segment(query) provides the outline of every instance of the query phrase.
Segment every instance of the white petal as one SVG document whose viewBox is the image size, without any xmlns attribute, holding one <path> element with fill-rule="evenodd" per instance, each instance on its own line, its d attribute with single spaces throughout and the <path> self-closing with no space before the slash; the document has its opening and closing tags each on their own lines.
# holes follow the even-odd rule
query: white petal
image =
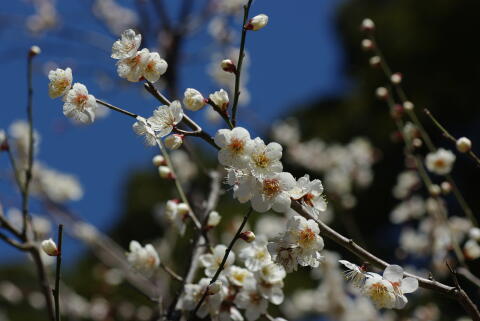
<svg viewBox="0 0 480 321">
<path fill-rule="evenodd" d="M 417 290 L 418 288 L 418 280 L 415 278 L 409 277 L 407 277 L 402 280 L 401 289 L 401 291 L 404 293 L 411 293 Z"/>
<path fill-rule="evenodd" d="M 383 277 L 388 280 L 392 282 L 399 282 L 402 280 L 403 276 L 403 269 L 401 266 L 397 265 L 390 265 L 384 270 L 383 275 Z"/>
</svg>

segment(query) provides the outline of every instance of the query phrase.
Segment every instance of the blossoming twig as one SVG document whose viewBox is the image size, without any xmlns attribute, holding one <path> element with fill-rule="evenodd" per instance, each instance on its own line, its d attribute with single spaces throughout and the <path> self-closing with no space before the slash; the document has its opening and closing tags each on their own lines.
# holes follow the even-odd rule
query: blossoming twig
<svg viewBox="0 0 480 321">
<path fill-rule="evenodd" d="M 244 55 L 247 30 L 245 27 L 246 23 L 247 23 L 249 11 L 253 0 L 249 0 L 247 4 L 244 7 L 244 15 L 243 19 L 242 32 L 240 46 L 238 60 L 238 64 L 235 73 L 235 82 L 234 97 L 234 101 L 232 107 L 232 122 L 233 126 L 236 126 L 236 117 L 240 92 L 240 81 L 242 66 Z"/>
<path fill-rule="evenodd" d="M 224 267 L 228 257 L 233 247 L 238 239 L 239 239 L 243 229 L 247 222 L 249 217 L 253 210 L 251 206 L 248 211 L 245 215 L 242 222 L 237 231 L 234 237 L 225 251 L 225 254 L 216 272 L 212 278 L 203 295 L 193 311 L 191 315 L 195 315 L 206 298 L 208 294 L 208 290 L 210 285 L 212 285 L 218 278 Z"/>
<path fill-rule="evenodd" d="M 59 303 L 60 297 L 60 282 L 61 272 L 62 252 L 63 230 L 63 224 L 59 224 L 58 229 L 58 237 L 57 241 L 58 247 L 58 254 L 56 258 L 56 268 L 55 283 L 55 287 L 53 291 L 55 307 L 55 319 L 56 321 L 60 321 L 60 301 Z"/>
</svg>

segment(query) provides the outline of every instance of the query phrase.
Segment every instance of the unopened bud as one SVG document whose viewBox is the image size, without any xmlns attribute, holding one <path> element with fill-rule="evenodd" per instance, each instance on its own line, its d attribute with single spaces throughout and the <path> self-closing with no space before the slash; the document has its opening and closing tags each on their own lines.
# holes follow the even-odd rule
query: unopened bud
<svg viewBox="0 0 480 321">
<path fill-rule="evenodd" d="M 470 229 L 468 233 L 469 237 L 469 238 L 473 239 L 477 241 L 480 241 L 480 228 L 474 227 Z"/>
<path fill-rule="evenodd" d="M 443 182 L 442 182 L 440 186 L 443 194 L 445 194 L 445 195 L 450 193 L 452 189 L 452 185 L 449 182 L 445 181 Z"/>
<path fill-rule="evenodd" d="M 375 29 L 375 25 L 373 21 L 374 20 L 368 19 L 370 18 L 366 18 L 362 21 L 361 28 L 364 31 L 369 31 L 367 32 L 374 31 Z"/>
<path fill-rule="evenodd" d="M 375 95 L 376 93 L 377 98 L 384 100 L 385 99 L 388 97 L 388 90 L 384 87 L 378 87 L 376 90 Z"/>
<path fill-rule="evenodd" d="M 429 191 L 430 195 L 434 197 L 439 196 L 441 192 L 441 187 L 436 184 L 432 184 L 429 189 Z"/>
<path fill-rule="evenodd" d="M 255 239 L 256 238 L 254 233 L 251 231 L 245 231 L 240 234 L 240 238 L 246 242 L 249 243 L 253 242 Z"/>
<path fill-rule="evenodd" d="M 380 66 L 381 60 L 382 59 L 378 56 L 372 56 L 369 60 L 369 62 L 370 66 L 375 67 L 376 67 Z"/>
<path fill-rule="evenodd" d="M 208 290 L 207 294 L 209 295 L 213 295 L 218 293 L 221 290 L 222 286 L 222 282 L 218 280 L 208 286 Z"/>
<path fill-rule="evenodd" d="M 191 88 L 187 88 L 185 92 L 184 93 L 184 99 L 183 101 L 185 108 L 193 111 L 197 111 L 204 107 L 206 102 L 205 103 L 205 99 L 203 96 L 198 90 Z"/>
<path fill-rule="evenodd" d="M 207 226 L 208 228 L 212 228 L 217 226 L 221 220 L 221 218 L 220 214 L 216 211 L 211 211 L 209 217 L 208 216 Z"/>
<path fill-rule="evenodd" d="M 409 101 L 405 101 L 403 104 L 404 109 L 408 111 L 410 111 L 414 109 L 414 105 L 413 103 Z"/>
<path fill-rule="evenodd" d="M 419 148 L 423 146 L 423 141 L 419 138 L 414 138 L 412 141 L 412 143 L 415 148 Z"/>
<path fill-rule="evenodd" d="M 4 130 L 0 130 L 0 151 L 5 151 L 9 149 L 7 138 L 6 134 Z"/>
<path fill-rule="evenodd" d="M 466 153 L 470 151 L 471 149 L 471 144 L 472 146 L 470 139 L 469 139 L 465 137 L 460 137 L 456 142 L 456 146 L 458 151 L 462 153 Z"/>
<path fill-rule="evenodd" d="M 244 27 L 247 30 L 251 30 L 256 31 L 261 29 L 267 25 L 268 21 L 268 16 L 264 14 L 260 14 L 250 19 Z"/>
<path fill-rule="evenodd" d="M 41 245 L 42 249 L 47 255 L 52 256 L 58 256 L 59 254 L 59 252 L 56 244 L 50 237 L 50 239 L 42 241 Z"/>
<path fill-rule="evenodd" d="M 175 134 L 173 134 L 166 137 L 164 141 L 167 148 L 174 150 L 174 149 L 178 149 L 183 143 L 183 135 Z"/>
<path fill-rule="evenodd" d="M 190 210 L 187 204 L 183 203 L 179 203 L 177 206 L 177 212 L 180 216 L 185 217 L 189 214 Z"/>
<path fill-rule="evenodd" d="M 31 47 L 29 51 L 29 55 L 32 57 L 40 54 L 41 52 L 41 48 L 38 46 L 35 45 L 31 46 Z"/>
<path fill-rule="evenodd" d="M 234 63 L 229 59 L 224 59 L 223 61 L 222 59 L 221 66 L 222 70 L 232 73 L 236 73 L 236 67 Z"/>
<path fill-rule="evenodd" d="M 161 178 L 169 179 L 173 179 L 173 175 L 169 167 L 167 166 L 159 166 L 158 168 L 159 174 Z"/>
<path fill-rule="evenodd" d="M 166 164 L 165 158 L 161 155 L 157 155 L 153 157 L 152 162 L 154 166 L 158 167 Z"/>
<path fill-rule="evenodd" d="M 402 76 L 401 73 L 395 73 L 391 75 L 390 79 L 393 84 L 400 84 L 402 80 Z"/>
<path fill-rule="evenodd" d="M 363 50 L 367 51 L 371 50 L 374 46 L 372 41 L 369 39 L 363 39 L 361 43 L 361 46 Z"/>
<path fill-rule="evenodd" d="M 396 119 L 400 119 L 403 115 L 403 106 L 398 104 L 397 104 L 393 106 L 390 111 L 391 115 L 392 118 Z"/>
</svg>

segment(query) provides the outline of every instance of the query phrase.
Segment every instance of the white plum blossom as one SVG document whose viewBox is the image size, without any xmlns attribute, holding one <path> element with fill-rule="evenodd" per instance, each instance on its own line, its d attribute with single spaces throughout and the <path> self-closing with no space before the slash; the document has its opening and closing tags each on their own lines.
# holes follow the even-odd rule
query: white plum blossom
<svg viewBox="0 0 480 321">
<path fill-rule="evenodd" d="M 156 251 L 151 244 L 146 244 L 143 248 L 138 241 L 130 241 L 129 250 L 130 250 L 127 254 L 127 259 L 130 265 L 137 271 L 144 274 L 148 277 L 152 275 L 153 273 L 158 267 L 160 263 L 160 260 Z"/>
<path fill-rule="evenodd" d="M 186 226 L 185 222 L 189 214 L 189 210 L 187 205 L 183 203 L 179 203 L 178 201 L 174 200 L 170 200 L 166 202 L 165 211 L 165 215 L 167 219 L 175 228 L 182 236 L 185 232 Z"/>
<path fill-rule="evenodd" d="M 35 174 L 32 186 L 32 191 L 33 193 L 45 196 L 50 200 L 57 203 L 64 203 L 70 201 L 77 201 L 83 197 L 83 190 L 81 185 L 75 176 L 59 172 L 37 163 L 35 167 Z"/>
<path fill-rule="evenodd" d="M 227 168 L 227 172 L 226 183 L 233 187 L 233 197 L 239 201 L 240 203 L 244 203 L 250 200 L 253 195 L 254 189 L 257 182 L 256 178 L 249 173 L 246 169 L 236 169 L 229 167 L 231 168 Z"/>
<path fill-rule="evenodd" d="M 247 269 L 238 267 L 239 266 L 230 266 L 226 271 L 226 275 L 228 279 L 231 283 L 232 284 L 236 286 L 241 287 L 251 278 L 253 278 L 253 273 L 251 272 Z"/>
<path fill-rule="evenodd" d="M 144 75 L 145 68 L 148 61 L 150 57 L 150 53 L 148 49 L 145 48 L 136 52 L 133 56 L 123 59 L 119 60 L 117 63 L 117 72 L 120 77 L 132 82 L 138 82 Z"/>
<path fill-rule="evenodd" d="M 251 204 L 254 210 L 261 213 L 265 212 L 271 209 L 278 212 L 286 212 L 290 209 L 291 201 L 290 196 L 288 192 L 295 186 L 295 180 L 291 174 L 287 172 L 281 172 L 264 178 L 256 183 L 255 191 L 251 200 Z"/>
<path fill-rule="evenodd" d="M 141 34 L 135 34 L 135 30 L 129 29 L 124 31 L 123 31 L 121 35 L 121 39 L 118 40 L 113 44 L 111 57 L 115 59 L 124 59 L 133 57 L 136 53 L 140 45 L 142 37 Z"/>
<path fill-rule="evenodd" d="M 66 68 L 65 70 L 57 68 L 56 70 L 50 70 L 48 76 L 50 81 L 49 86 L 49 96 L 52 98 L 56 98 L 65 95 L 70 89 L 72 85 L 73 79 L 72 75 L 72 71 L 70 68 Z"/>
<path fill-rule="evenodd" d="M 147 120 L 153 130 L 156 132 L 159 137 L 163 137 L 169 134 L 178 123 L 182 120 L 183 116 L 183 112 L 182 107 L 179 101 L 175 100 L 169 105 L 163 105 L 159 107 L 154 111 L 152 116 Z"/>
<path fill-rule="evenodd" d="M 205 269 L 205 274 L 210 277 L 214 275 L 220 266 L 226 251 L 227 247 L 223 244 L 219 244 L 213 249 L 213 253 L 202 254 L 199 259 L 201 263 Z M 224 266 L 225 269 L 232 265 L 235 260 L 235 254 L 232 250 L 228 256 Z"/>
<path fill-rule="evenodd" d="M 265 265 L 269 264 L 271 261 L 271 256 L 267 248 L 268 241 L 266 239 L 263 235 L 260 235 L 256 240 L 245 247 L 240 251 L 239 256 L 244 262 L 245 266 L 250 270 L 254 272 L 259 270 Z"/>
<path fill-rule="evenodd" d="M 234 301 L 235 305 L 241 309 L 245 309 L 245 316 L 248 321 L 253 321 L 257 320 L 260 316 L 266 313 L 268 306 L 268 302 L 262 295 L 258 290 L 257 285 L 255 279 L 249 279 L 244 285 L 240 291 L 236 296 Z"/>
<path fill-rule="evenodd" d="M 222 165 L 231 166 L 238 168 L 242 168 L 246 166 L 248 159 L 253 147 L 253 142 L 251 141 L 249 132 L 244 128 L 240 127 L 236 127 L 232 130 L 226 129 L 219 129 L 214 138 L 215 144 L 221 149 L 218 153 L 218 160 Z"/>
<path fill-rule="evenodd" d="M 257 281 L 257 286 L 262 296 L 268 300 L 273 304 L 278 305 L 282 303 L 284 299 L 284 294 L 282 289 L 284 285 L 283 280 L 286 276 L 286 272 L 283 267 L 275 263 L 270 263 L 265 265 L 258 271 L 255 274 Z"/>
<path fill-rule="evenodd" d="M 194 310 L 196 306 L 203 296 L 208 287 L 210 282 L 210 278 L 202 278 L 198 284 L 186 284 L 185 286 L 184 293 L 181 299 L 181 305 L 184 310 L 190 311 Z M 203 318 L 210 314 L 210 316 L 215 317 L 219 312 L 221 304 L 226 294 L 226 290 L 223 286 L 218 292 L 206 296 L 204 301 L 197 312 L 197 317 Z"/>
<path fill-rule="evenodd" d="M 357 287 L 362 287 L 364 284 L 367 277 L 365 269 L 362 267 L 357 266 L 357 265 L 345 260 L 339 260 L 339 264 L 340 263 L 347 268 L 347 272 L 346 270 L 345 275 L 346 280 L 352 281 L 353 285 Z"/>
<path fill-rule="evenodd" d="M 197 111 L 204 107 L 206 103 L 205 104 L 205 99 L 201 93 L 197 90 L 192 88 L 187 88 L 184 93 L 184 98 L 183 102 L 185 106 L 186 109 L 194 111 Z"/>
<path fill-rule="evenodd" d="M 82 123 L 88 124 L 93 122 L 95 118 L 95 110 L 97 106 L 96 100 L 94 96 L 89 94 L 87 89 L 84 85 L 79 83 L 75 83 L 71 89 L 67 93 L 64 97 L 63 114 L 68 117 L 72 118 Z"/>
<path fill-rule="evenodd" d="M 323 194 L 324 189 L 322 183 L 319 179 L 315 179 L 311 181 L 308 174 L 307 174 L 297 180 L 296 185 L 289 193 L 292 198 L 298 200 L 304 207 L 315 219 L 319 219 L 319 211 L 325 211 L 327 207 L 327 203 Z"/>
<path fill-rule="evenodd" d="M 469 239 L 464 245 L 463 250 L 465 255 L 468 259 L 473 260 L 478 259 L 480 256 L 480 245 L 477 240 L 471 239 Z"/>
<path fill-rule="evenodd" d="M 283 170 L 283 166 L 280 160 L 282 156 L 282 146 L 276 142 L 272 142 L 267 145 L 266 146 L 262 139 L 257 137 L 253 141 L 252 151 L 251 152 L 249 162 L 249 167 L 253 175 L 259 178 L 281 172 Z"/>
<path fill-rule="evenodd" d="M 176 134 L 172 134 L 172 135 L 167 136 L 164 141 L 167 148 L 174 150 L 180 148 L 183 142 L 183 135 Z"/>
<path fill-rule="evenodd" d="M 397 182 L 393 189 L 393 194 L 395 198 L 399 199 L 403 199 L 410 195 L 412 191 L 420 186 L 420 179 L 416 170 L 407 170 L 400 173 L 397 178 Z"/>
<path fill-rule="evenodd" d="M 395 307 L 396 303 L 396 296 L 394 292 L 394 288 L 392 284 L 388 280 L 384 279 L 381 275 L 374 273 L 370 273 L 368 278 L 366 280 L 362 290 L 372 301 L 377 308 L 384 308 L 391 309 Z"/>
<path fill-rule="evenodd" d="M 145 140 L 145 144 L 149 146 L 153 146 L 157 144 L 156 138 L 157 140 L 156 135 L 154 131 L 149 124 L 146 119 L 140 116 L 137 116 L 137 122 L 134 123 L 132 127 L 135 133 L 140 136 L 144 136 Z"/>
<path fill-rule="evenodd" d="M 164 74 L 167 70 L 168 66 L 167 62 L 163 59 L 160 56 L 157 52 L 150 52 L 147 58 L 144 69 L 143 73 L 143 77 L 149 81 L 153 83 L 159 80 L 160 76 Z"/>
<path fill-rule="evenodd" d="M 428 154 L 425 160 L 427 168 L 429 171 L 438 175 L 444 175 L 449 174 L 453 166 L 453 164 L 456 158 L 455 154 L 448 150 L 440 148 L 436 151 Z"/>
<path fill-rule="evenodd" d="M 394 308 L 400 309 L 404 307 L 408 301 L 404 294 L 408 293 L 412 293 L 418 289 L 418 279 L 411 277 L 407 277 L 403 278 L 404 271 L 402 267 L 397 265 L 390 265 L 383 271 L 383 278 L 388 281 L 392 284 L 394 293 L 396 298 L 395 304 Z"/>
<path fill-rule="evenodd" d="M 41 245 L 42 249 L 47 255 L 52 256 L 57 256 L 59 255 L 59 251 L 55 242 L 50 238 L 50 239 L 42 241 Z"/>
<path fill-rule="evenodd" d="M 220 89 L 219 91 L 213 92 L 215 93 L 209 95 L 209 99 L 219 108 L 224 111 L 226 110 L 229 103 L 229 99 L 228 94 L 224 89 Z"/>
</svg>

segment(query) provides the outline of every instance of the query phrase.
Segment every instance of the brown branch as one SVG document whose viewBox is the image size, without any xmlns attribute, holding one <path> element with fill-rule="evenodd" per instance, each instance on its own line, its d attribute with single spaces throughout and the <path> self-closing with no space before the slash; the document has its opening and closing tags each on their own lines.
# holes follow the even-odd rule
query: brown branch
<svg viewBox="0 0 480 321">
<path fill-rule="evenodd" d="M 53 291 L 55 308 L 55 319 L 56 321 L 60 321 L 60 296 L 59 292 L 60 288 L 61 266 L 62 258 L 62 252 L 63 230 L 63 224 L 59 224 L 58 229 L 58 236 L 57 240 L 58 250 L 58 254 L 56 258 L 56 266 L 55 283 L 55 287 Z"/>
</svg>

